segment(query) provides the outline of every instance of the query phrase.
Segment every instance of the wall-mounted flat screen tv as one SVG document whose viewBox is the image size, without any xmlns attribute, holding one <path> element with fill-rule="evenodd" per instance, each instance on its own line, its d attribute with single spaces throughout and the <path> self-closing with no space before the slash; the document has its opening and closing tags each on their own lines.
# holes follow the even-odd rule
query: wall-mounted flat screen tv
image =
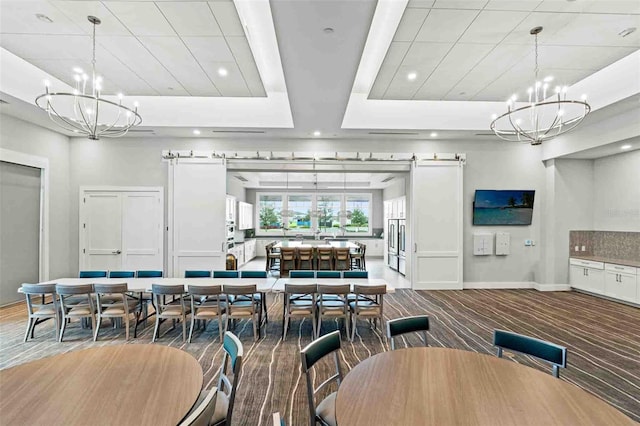
<svg viewBox="0 0 640 426">
<path fill-rule="evenodd" d="M 476 190 L 475 195 L 473 209 L 473 225 L 531 225 L 535 191 L 533 190 Z"/>
</svg>

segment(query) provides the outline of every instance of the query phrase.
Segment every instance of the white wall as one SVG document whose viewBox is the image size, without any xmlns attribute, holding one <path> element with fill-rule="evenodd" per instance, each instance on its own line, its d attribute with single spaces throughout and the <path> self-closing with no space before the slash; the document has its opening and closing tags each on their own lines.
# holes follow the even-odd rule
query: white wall
<svg viewBox="0 0 640 426">
<path fill-rule="evenodd" d="M 247 202 L 253 205 L 254 201 L 247 201 L 246 196 L 246 190 L 241 181 L 234 177 L 237 173 L 227 172 L 227 189 L 226 193 L 229 195 L 235 196 L 238 202 Z"/>
<path fill-rule="evenodd" d="M 0 119 L 0 147 L 32 155 L 48 158 L 50 170 L 49 191 L 50 197 L 49 212 L 50 278 L 70 276 L 77 273 L 77 269 L 71 269 L 69 263 L 70 253 L 70 225 L 69 214 L 72 209 L 69 205 L 69 138 L 60 134 L 2 113 Z M 7 207 L 3 205 L 3 209 Z"/>
<path fill-rule="evenodd" d="M 609 231 L 640 231 L 640 149 L 632 152 L 624 153 L 595 160 L 593 166 L 594 181 L 593 202 L 593 229 Z"/>
<path fill-rule="evenodd" d="M 383 189 L 383 200 L 385 201 L 401 197 L 406 195 L 407 191 L 406 190 L 406 181 L 408 180 L 408 176 L 406 177 L 397 177 L 392 181 L 390 185 Z"/>
</svg>

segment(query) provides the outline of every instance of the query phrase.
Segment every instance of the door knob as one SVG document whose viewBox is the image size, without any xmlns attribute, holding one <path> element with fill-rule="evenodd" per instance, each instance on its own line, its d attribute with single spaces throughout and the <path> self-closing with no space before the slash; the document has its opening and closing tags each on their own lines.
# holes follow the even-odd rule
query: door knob
<svg viewBox="0 0 640 426">
<path fill-rule="evenodd" d="M 112 254 L 121 254 L 121 250 L 115 250 L 117 251 L 113 251 Z"/>
</svg>

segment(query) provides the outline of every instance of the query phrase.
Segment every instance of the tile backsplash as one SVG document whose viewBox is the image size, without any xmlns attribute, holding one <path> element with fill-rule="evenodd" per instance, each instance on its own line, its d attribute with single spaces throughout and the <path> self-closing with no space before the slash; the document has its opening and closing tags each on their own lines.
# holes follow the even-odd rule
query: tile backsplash
<svg viewBox="0 0 640 426">
<path fill-rule="evenodd" d="M 576 254 L 575 250 L 575 246 L 579 247 L 578 254 L 589 256 L 595 256 L 615 259 L 640 261 L 640 232 L 595 231 L 570 231 L 570 239 L 569 254 Z M 582 246 L 586 248 L 582 252 Z"/>
</svg>

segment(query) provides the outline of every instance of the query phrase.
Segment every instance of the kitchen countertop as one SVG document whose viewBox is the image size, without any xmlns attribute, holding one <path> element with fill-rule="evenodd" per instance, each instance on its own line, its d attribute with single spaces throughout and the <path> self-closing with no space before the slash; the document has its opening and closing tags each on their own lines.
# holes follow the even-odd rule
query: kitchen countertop
<svg viewBox="0 0 640 426">
<path fill-rule="evenodd" d="M 609 258 L 599 256 L 587 255 L 570 255 L 570 258 L 607 263 L 620 265 L 640 268 L 640 261 L 628 260 Z"/>
</svg>

